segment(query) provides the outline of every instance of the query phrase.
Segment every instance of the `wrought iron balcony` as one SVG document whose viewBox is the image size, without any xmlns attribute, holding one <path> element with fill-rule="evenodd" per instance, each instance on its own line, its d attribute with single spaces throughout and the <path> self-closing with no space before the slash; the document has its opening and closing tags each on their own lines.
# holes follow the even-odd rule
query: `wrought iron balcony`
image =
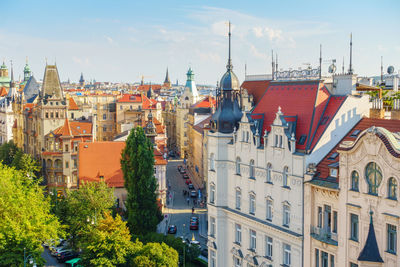
<svg viewBox="0 0 400 267">
<path fill-rule="evenodd" d="M 311 227 L 311 231 L 310 229 L 311 236 L 315 239 L 325 243 L 337 246 L 338 244 L 338 238 L 337 233 L 333 233 L 330 229 L 312 226 Z"/>
</svg>

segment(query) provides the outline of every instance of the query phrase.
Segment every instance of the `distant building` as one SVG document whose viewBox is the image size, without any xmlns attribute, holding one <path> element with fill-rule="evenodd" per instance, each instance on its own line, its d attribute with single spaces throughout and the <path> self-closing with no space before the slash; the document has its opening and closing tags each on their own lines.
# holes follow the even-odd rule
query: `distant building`
<svg viewBox="0 0 400 267">
<path fill-rule="evenodd" d="M 79 80 L 79 84 L 80 88 L 84 88 L 85 86 L 85 81 L 83 75 L 83 74 L 82 72 Z"/>
<path fill-rule="evenodd" d="M 169 77 L 168 68 L 167 68 L 166 72 L 166 76 L 163 84 L 163 88 L 167 89 L 171 89 L 171 82 Z"/>
<path fill-rule="evenodd" d="M 2 87 L 9 88 L 11 80 L 11 77 L 10 79 L 8 69 L 3 60 L 3 64 L 0 67 L 0 88 Z"/>
</svg>

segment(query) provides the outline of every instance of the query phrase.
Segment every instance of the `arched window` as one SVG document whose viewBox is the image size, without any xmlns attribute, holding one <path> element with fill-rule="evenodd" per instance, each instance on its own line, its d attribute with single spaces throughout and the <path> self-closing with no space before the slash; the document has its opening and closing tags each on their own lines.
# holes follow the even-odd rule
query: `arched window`
<svg viewBox="0 0 400 267">
<path fill-rule="evenodd" d="M 249 174 L 250 178 L 255 178 L 255 173 L 254 160 L 250 160 L 249 170 Z"/>
<path fill-rule="evenodd" d="M 288 187 L 288 168 L 289 167 L 285 166 L 283 172 L 283 186 Z"/>
<path fill-rule="evenodd" d="M 213 153 L 211 153 L 210 156 L 210 170 L 214 171 L 215 169 L 215 157 Z"/>
<path fill-rule="evenodd" d="M 237 157 L 236 160 L 236 174 L 240 175 L 241 174 L 240 169 L 240 165 L 241 161 L 240 157 Z"/>
<path fill-rule="evenodd" d="M 267 165 L 266 180 L 267 183 L 272 183 L 272 167 L 271 163 L 268 163 Z"/>
<path fill-rule="evenodd" d="M 382 172 L 379 166 L 374 162 L 371 162 L 367 164 L 365 173 L 367 182 L 369 187 L 368 192 L 370 194 L 377 195 L 378 193 L 378 188 L 381 182 L 382 178 Z"/>
<path fill-rule="evenodd" d="M 256 206 L 256 196 L 254 192 L 250 192 L 249 197 L 249 213 L 253 215 L 255 214 Z"/>
<path fill-rule="evenodd" d="M 359 191 L 359 175 L 357 171 L 353 171 L 351 174 L 351 190 L 355 191 Z"/>
<path fill-rule="evenodd" d="M 388 185 L 388 198 L 390 199 L 397 200 L 397 182 L 395 178 L 391 177 L 389 180 Z"/>
</svg>

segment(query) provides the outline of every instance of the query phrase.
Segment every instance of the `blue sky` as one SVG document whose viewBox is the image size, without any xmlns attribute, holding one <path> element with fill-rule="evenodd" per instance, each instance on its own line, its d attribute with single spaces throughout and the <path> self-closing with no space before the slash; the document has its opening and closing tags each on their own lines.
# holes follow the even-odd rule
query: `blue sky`
<svg viewBox="0 0 400 267">
<path fill-rule="evenodd" d="M 100 81 L 130 82 L 139 81 L 141 75 L 145 75 L 145 82 L 162 83 L 168 65 L 171 80 L 184 82 L 187 69 L 192 65 L 197 83 L 206 84 L 216 84 L 225 71 L 228 49 L 226 21 L 230 20 L 233 24 L 232 41 L 232 55 L 234 70 L 241 82 L 244 78 L 244 66 L 247 62 L 247 74 L 271 73 L 271 48 L 278 52 L 279 67 L 284 69 L 304 67 L 307 62 L 317 67 L 319 54 L 319 44 L 323 44 L 323 60 L 336 59 L 340 70 L 344 56 L 347 70 L 349 58 L 349 34 L 353 33 L 353 59 L 355 72 L 361 75 L 375 75 L 380 73 L 380 57 L 383 56 L 384 66 L 394 65 L 397 72 L 400 68 L 400 0 L 388 1 L 292 1 L 288 0 L 274 1 L 263 0 L 257 1 L 104 1 L 32 1 L 2 0 L 0 5 L 2 10 L 0 29 L 0 59 L 5 59 L 7 66 L 13 60 L 17 77 L 21 74 L 27 56 L 35 77 L 42 79 L 46 57 L 49 64 L 56 60 L 62 80 L 70 79 L 77 82 L 82 71 L 86 80 L 93 79 Z M 323 70 L 327 70 L 329 63 L 324 63 Z"/>
</svg>

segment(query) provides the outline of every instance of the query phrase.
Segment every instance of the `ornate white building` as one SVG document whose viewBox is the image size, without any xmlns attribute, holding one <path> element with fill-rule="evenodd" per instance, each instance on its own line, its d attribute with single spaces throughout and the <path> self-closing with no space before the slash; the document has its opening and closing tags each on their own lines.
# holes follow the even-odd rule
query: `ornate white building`
<svg viewBox="0 0 400 267">
<path fill-rule="evenodd" d="M 352 95 L 353 88 L 352 84 L 330 86 L 316 77 L 297 80 L 271 80 L 263 90 L 262 97 L 250 112 L 245 112 L 239 81 L 233 72 L 229 46 L 229 57 L 226 72 L 222 78 L 217 93 L 217 108 L 211 119 L 211 129 L 208 135 L 208 228 L 209 266 L 303 266 L 303 248 L 304 229 L 303 224 L 304 188 L 303 184 L 308 162 L 320 161 L 369 110 L 368 97 Z M 253 87 L 251 82 L 247 82 L 247 88 Z"/>
</svg>

